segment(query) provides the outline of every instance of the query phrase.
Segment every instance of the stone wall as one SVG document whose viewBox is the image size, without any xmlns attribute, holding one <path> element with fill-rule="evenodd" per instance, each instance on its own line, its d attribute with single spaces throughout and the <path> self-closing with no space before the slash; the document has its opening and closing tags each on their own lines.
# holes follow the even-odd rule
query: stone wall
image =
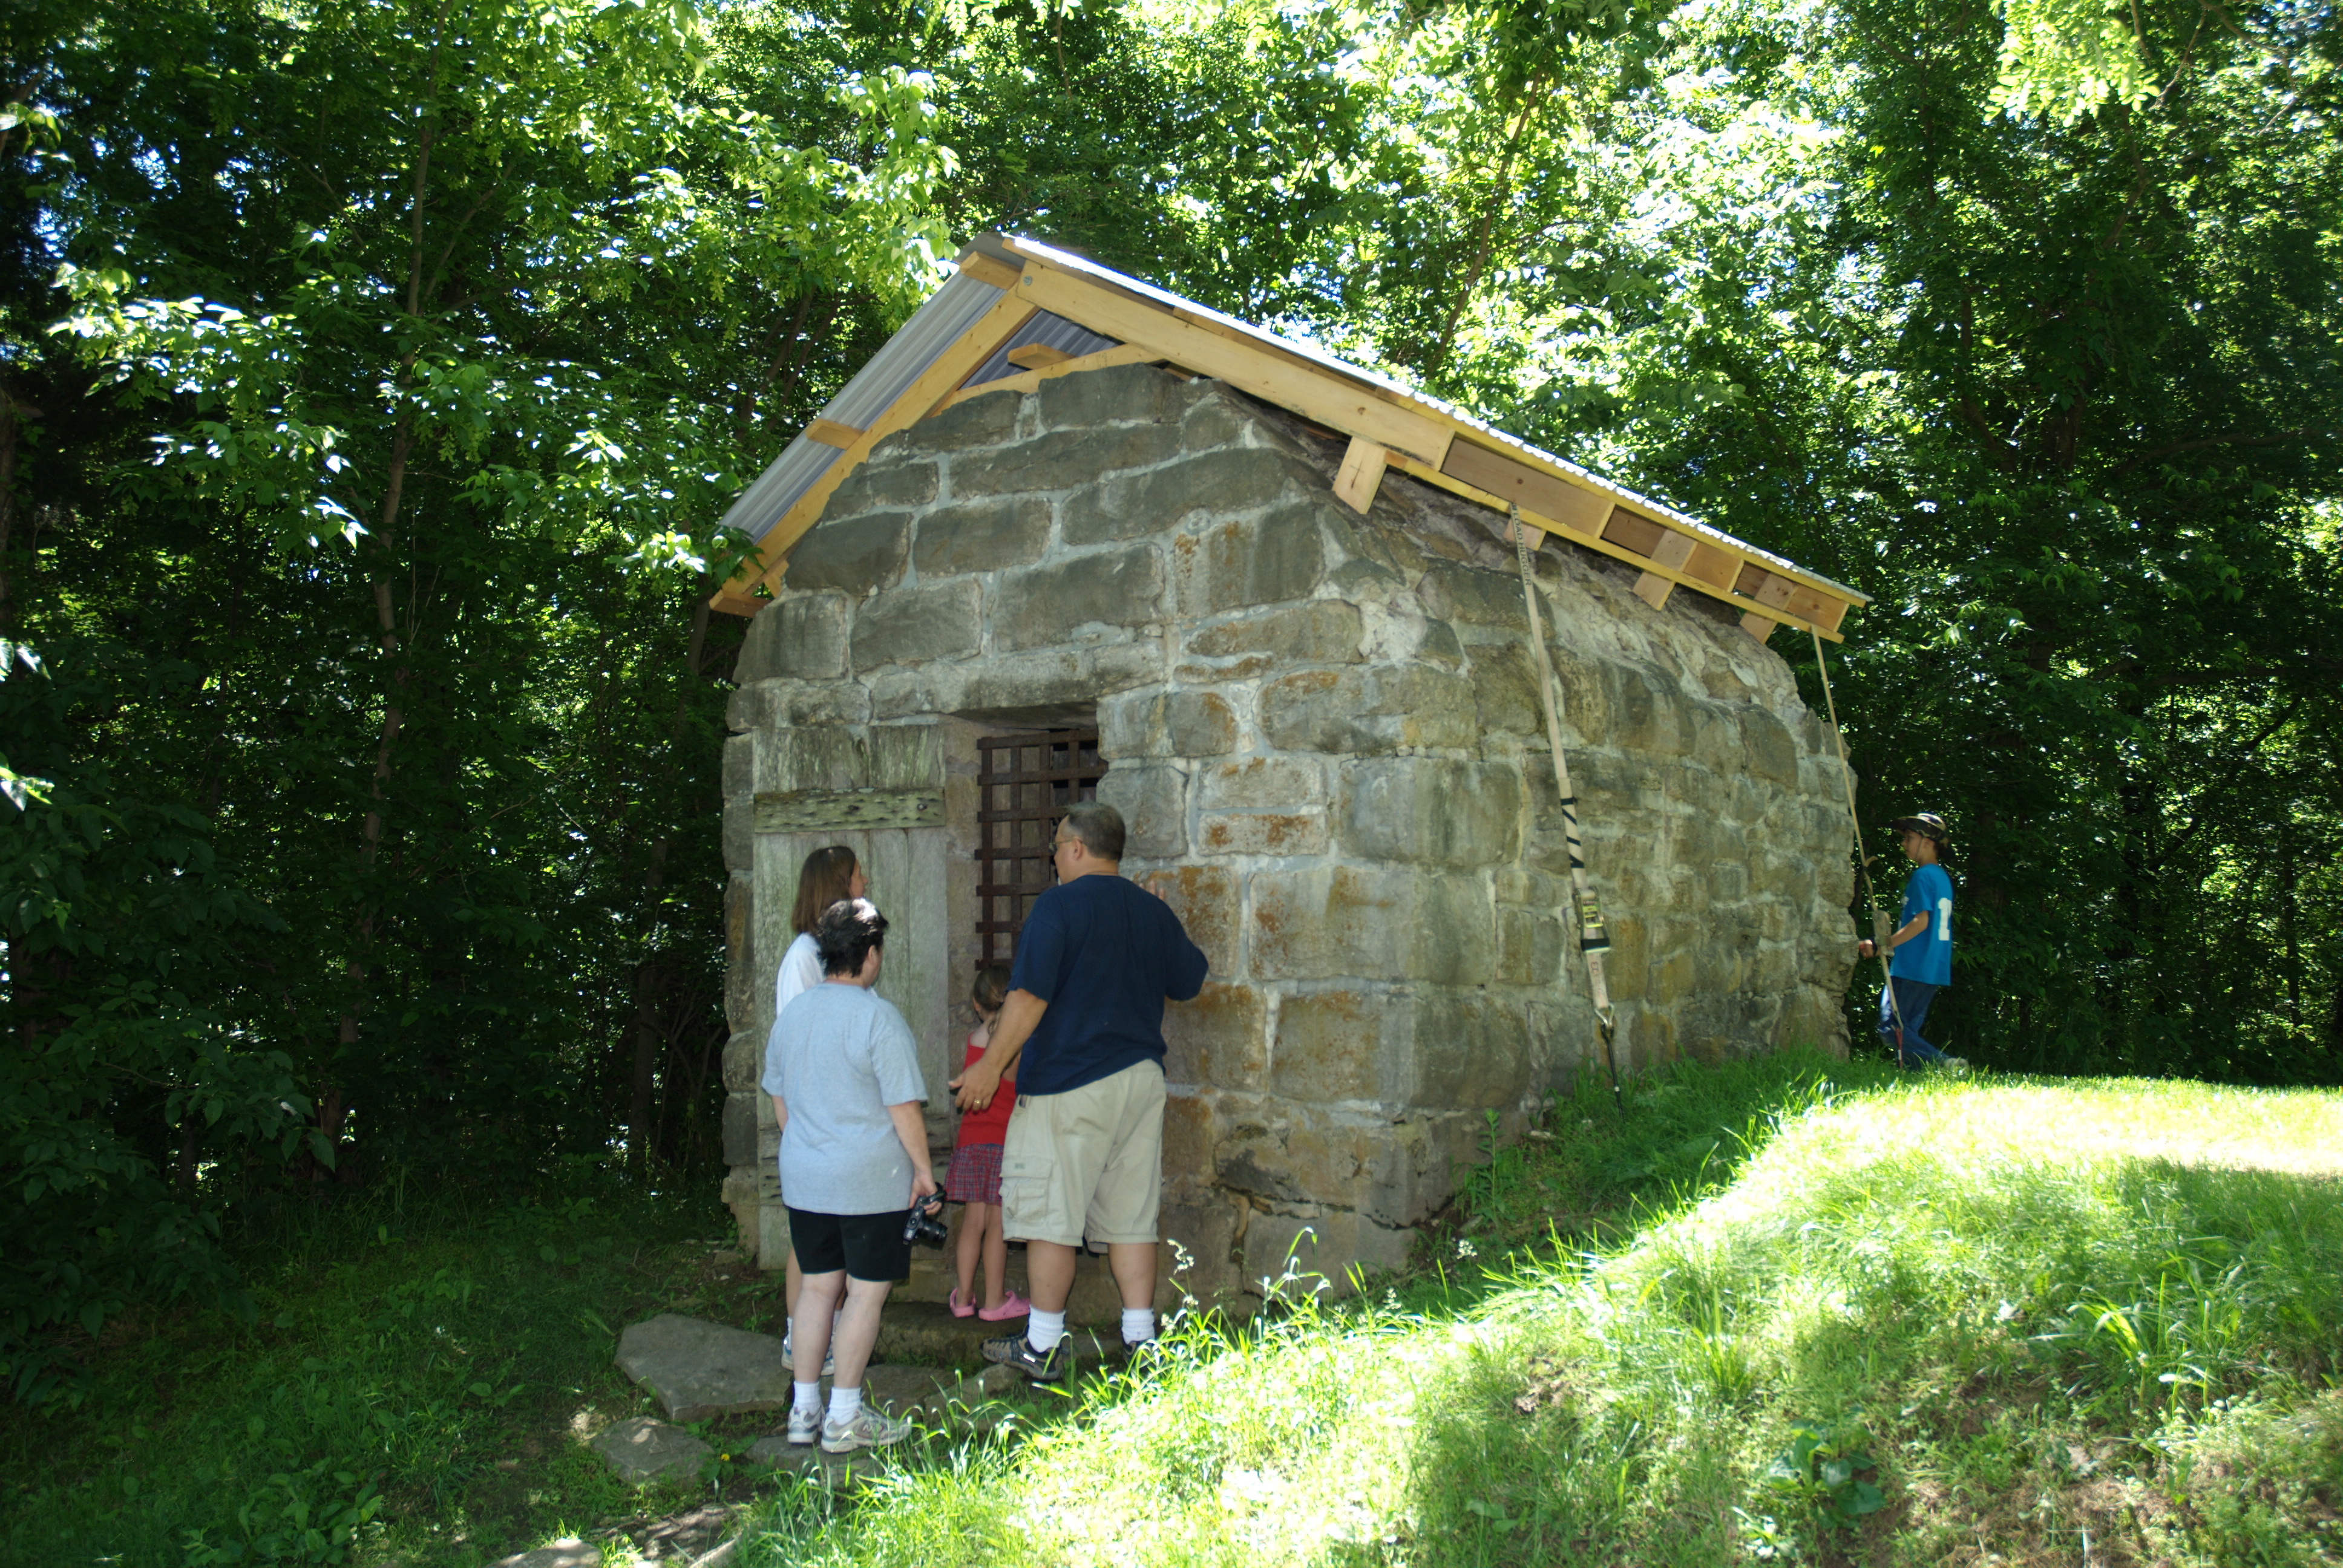
<svg viewBox="0 0 2343 1568">
<path fill-rule="evenodd" d="M 1489 1129 L 1515 1134 L 1544 1097 L 1599 1063 L 1583 969 L 1563 922 L 1568 870 L 1513 561 L 1491 514 L 1393 473 L 1363 518 L 1332 498 L 1340 445 L 1219 384 L 1130 366 L 971 398 L 881 443 L 792 554 L 782 596 L 752 623 L 733 703 L 726 838 L 734 880 L 731 1088 L 752 1091 L 779 946 L 747 916 L 759 859 L 748 829 L 755 790 L 785 788 L 778 759 L 846 741 L 870 756 L 904 751 L 890 731 L 939 727 L 938 785 L 978 727 L 1050 723 L 1094 713 L 1111 768 L 1102 789 L 1132 827 L 1125 870 L 1165 894 L 1213 963 L 1204 996 L 1168 1010 L 1167 1231 L 1195 1261 L 1190 1286 L 1226 1295 L 1281 1269 L 1290 1251 L 1329 1273 L 1397 1263 Z M 1787 667 L 1707 600 L 1684 593 L 1656 611 L 1631 593 L 1631 569 L 1554 541 L 1537 562 L 1592 873 L 1610 920 L 1622 1071 L 1808 1041 L 1844 1050 L 1840 996 L 1852 961 L 1844 798 L 1823 724 L 1801 705 Z M 770 1159 L 746 1111 L 729 1119 L 730 1197 L 753 1235 Z M 943 856 L 955 890 L 973 882 L 963 844 Z M 930 1108 L 938 1145 L 950 1145 L 949 1115 Z M 953 1018 L 967 980 L 954 957 Z"/>
</svg>

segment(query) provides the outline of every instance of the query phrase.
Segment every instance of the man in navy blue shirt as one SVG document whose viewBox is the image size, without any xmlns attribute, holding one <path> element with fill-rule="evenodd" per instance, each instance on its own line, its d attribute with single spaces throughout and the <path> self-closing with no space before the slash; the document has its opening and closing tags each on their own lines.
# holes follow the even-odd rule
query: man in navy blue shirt
<svg viewBox="0 0 2343 1568">
<path fill-rule="evenodd" d="M 1898 1051 L 1899 1061 L 1959 1069 L 1967 1066 L 1961 1059 L 1949 1057 L 1920 1035 L 1934 996 L 1949 983 L 1951 978 L 1953 886 L 1939 859 L 1949 840 L 1942 818 L 1925 813 L 1890 822 L 1916 869 L 1906 886 L 1896 930 L 1887 939 L 1891 953 L 1888 987 L 1883 988 L 1877 1029 L 1881 1038 Z M 1864 958 L 1875 955 L 1875 945 L 1868 939 L 1857 944 Z"/>
<path fill-rule="evenodd" d="M 985 1342 L 987 1358 L 1017 1367 L 1037 1382 L 1057 1382 L 1071 1366 L 1062 1342 L 1079 1245 L 1104 1242 L 1122 1302 L 1122 1340 L 1132 1349 L 1153 1340 L 1164 1091 L 1161 1020 L 1165 1001 L 1195 998 L 1207 974 L 1207 960 L 1163 900 L 1119 875 L 1125 834 L 1121 815 L 1109 805 L 1073 806 L 1055 831 L 1051 854 L 1060 883 L 1034 901 L 1020 934 L 1009 994 L 985 1053 L 952 1083 L 962 1111 L 982 1110 L 1015 1062 L 1018 1098 L 1002 1151 L 1001 1199 L 1005 1235 L 1027 1242 L 1028 1289 L 1033 1304 L 1026 1332 Z"/>
</svg>

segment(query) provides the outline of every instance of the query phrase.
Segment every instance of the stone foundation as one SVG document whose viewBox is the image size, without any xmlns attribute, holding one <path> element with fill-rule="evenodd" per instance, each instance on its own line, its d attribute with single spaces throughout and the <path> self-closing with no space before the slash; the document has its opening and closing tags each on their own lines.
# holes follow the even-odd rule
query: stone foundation
<svg viewBox="0 0 2343 1568">
<path fill-rule="evenodd" d="M 793 552 L 781 597 L 752 623 L 730 714 L 725 839 L 732 876 L 727 1197 L 769 1266 L 779 1265 L 769 1108 L 754 1086 L 801 847 L 826 839 L 757 831 L 758 799 L 809 790 L 936 791 L 943 819 L 862 842 L 875 898 L 892 918 L 887 990 L 921 1029 L 938 1151 L 952 1141 L 940 1081 L 957 1068 L 973 948 L 973 747 L 978 734 L 1094 718 L 1111 769 L 1101 791 L 1130 821 L 1126 873 L 1162 891 L 1213 964 L 1204 995 L 1167 1010 L 1166 1231 L 1189 1256 L 1188 1291 L 1240 1306 L 1292 1256 L 1331 1277 L 1397 1264 L 1491 1131 L 1514 1137 L 1547 1096 L 1600 1062 L 1583 968 L 1564 923 L 1569 873 L 1514 564 L 1490 513 L 1392 472 L 1365 518 L 1332 497 L 1341 446 L 1219 384 L 1130 366 L 970 398 L 880 443 Z M 1743 1055 L 1798 1040 L 1845 1051 L 1840 996 L 1853 959 L 1844 796 L 1824 725 L 1802 706 L 1787 667 L 1707 600 L 1684 593 L 1657 611 L 1633 595 L 1631 569 L 1556 540 L 1536 560 L 1591 871 L 1609 918 L 1620 1070 Z M 924 1262 L 912 1288 L 940 1297 L 948 1281 Z"/>
</svg>

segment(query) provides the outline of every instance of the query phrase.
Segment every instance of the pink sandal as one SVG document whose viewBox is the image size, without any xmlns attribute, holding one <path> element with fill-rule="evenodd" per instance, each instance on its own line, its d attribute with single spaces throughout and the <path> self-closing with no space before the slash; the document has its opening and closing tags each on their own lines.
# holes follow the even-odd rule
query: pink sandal
<svg viewBox="0 0 2343 1568">
<path fill-rule="evenodd" d="M 1031 1302 L 1013 1292 L 1006 1293 L 999 1307 L 976 1309 L 975 1315 L 982 1321 L 995 1322 L 1029 1315 L 1031 1309 Z"/>
<path fill-rule="evenodd" d="M 965 1319 L 977 1313 L 979 1310 L 974 1302 L 963 1302 L 958 1288 L 954 1287 L 950 1293 L 947 1305 L 951 1314 L 956 1318 Z"/>
</svg>

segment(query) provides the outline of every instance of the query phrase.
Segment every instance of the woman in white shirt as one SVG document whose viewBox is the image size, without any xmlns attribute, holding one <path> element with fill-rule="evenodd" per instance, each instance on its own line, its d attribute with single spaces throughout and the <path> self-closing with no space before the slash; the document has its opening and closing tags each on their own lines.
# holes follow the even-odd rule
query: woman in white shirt
<svg viewBox="0 0 2343 1568">
<path fill-rule="evenodd" d="M 840 900 L 864 898 L 868 887 L 853 849 L 845 846 L 832 846 L 812 851 L 803 863 L 791 916 L 795 938 L 783 955 L 777 973 L 775 1019 L 802 992 L 823 982 L 822 964 L 812 931 L 823 910 Z M 793 1324 L 802 1285 L 802 1273 L 794 1244 L 785 1265 L 785 1302 L 789 1322 Z M 784 1359 L 793 1359 L 793 1332 L 784 1334 Z"/>
<path fill-rule="evenodd" d="M 793 940 L 783 955 L 777 973 L 775 1018 L 802 991 L 823 982 L 821 965 L 811 930 L 823 910 L 835 901 L 866 897 L 867 885 L 852 849 L 843 846 L 832 846 L 811 852 L 803 864 L 792 913 Z"/>
</svg>

